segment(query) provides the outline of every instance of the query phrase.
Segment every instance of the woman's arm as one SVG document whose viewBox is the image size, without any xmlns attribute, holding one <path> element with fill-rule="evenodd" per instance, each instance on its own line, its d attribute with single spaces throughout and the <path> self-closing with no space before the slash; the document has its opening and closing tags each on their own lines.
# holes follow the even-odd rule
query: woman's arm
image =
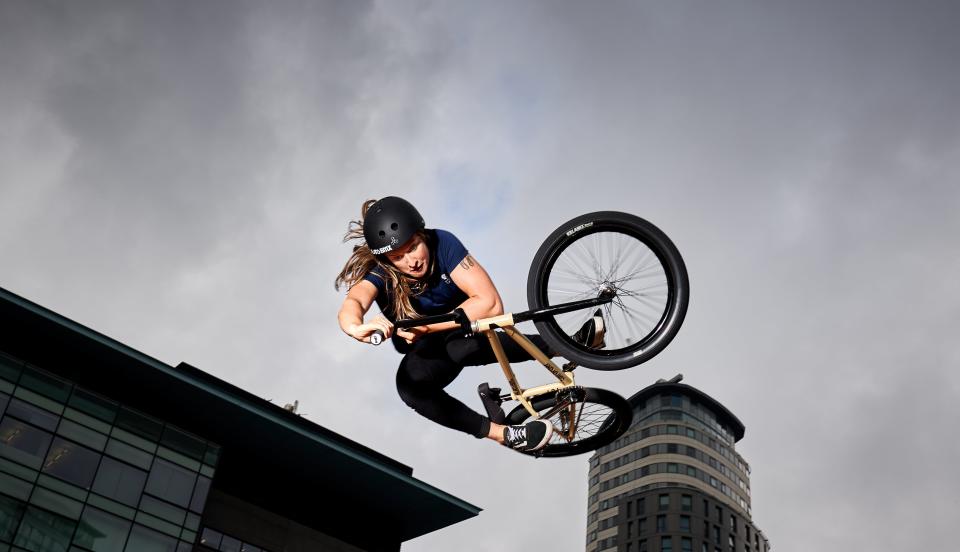
<svg viewBox="0 0 960 552">
<path fill-rule="evenodd" d="M 485 270 L 469 253 L 450 274 L 451 279 L 469 298 L 458 307 L 463 309 L 471 321 L 503 314 L 503 307 L 501 297 L 489 275 Z M 415 340 L 417 336 L 427 333 L 449 330 L 459 326 L 455 321 L 397 330 L 397 335 L 409 341 Z"/>
<path fill-rule="evenodd" d="M 386 339 L 392 334 L 393 326 L 384 316 L 377 316 L 369 323 L 364 323 L 362 319 L 373 303 L 377 295 L 378 291 L 374 284 L 363 279 L 349 290 L 338 314 L 338 322 L 343 331 L 355 339 L 362 342 L 370 342 L 370 337 L 375 331 L 379 330 L 383 332 Z"/>
</svg>

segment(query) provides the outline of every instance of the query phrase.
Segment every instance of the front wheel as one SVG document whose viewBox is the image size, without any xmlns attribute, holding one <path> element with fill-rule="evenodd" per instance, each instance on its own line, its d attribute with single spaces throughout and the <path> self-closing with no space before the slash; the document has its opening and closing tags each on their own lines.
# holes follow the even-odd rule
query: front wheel
<svg viewBox="0 0 960 552">
<path fill-rule="evenodd" d="M 605 328 L 604 346 L 595 350 L 571 338 L 593 315 L 593 309 L 561 314 L 535 322 L 545 342 L 562 356 L 582 366 L 602 370 L 617 370 L 635 366 L 655 356 L 673 339 L 683 322 L 689 299 L 689 284 L 685 265 L 679 251 L 665 234 L 648 221 L 627 213 L 604 211 L 579 216 L 557 228 L 543 243 L 534 258 L 529 272 L 527 286 L 528 303 L 531 310 L 612 294 L 613 300 L 601 307 Z"/>
<path fill-rule="evenodd" d="M 572 456 L 592 451 L 612 442 L 629 428 L 632 420 L 632 409 L 628 401 L 618 394 L 603 389 L 579 387 L 574 387 L 534 399 L 532 405 L 541 418 L 553 424 L 554 432 L 548 444 L 539 450 L 525 453 L 533 456 L 552 457 Z M 510 424 L 519 425 L 529 421 L 530 413 L 521 405 L 510 412 L 507 419 Z"/>
</svg>

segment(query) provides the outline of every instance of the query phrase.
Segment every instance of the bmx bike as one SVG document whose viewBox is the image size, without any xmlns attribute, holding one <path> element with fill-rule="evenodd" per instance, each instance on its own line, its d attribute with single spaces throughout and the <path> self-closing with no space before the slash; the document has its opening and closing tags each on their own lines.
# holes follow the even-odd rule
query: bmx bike
<svg viewBox="0 0 960 552">
<path fill-rule="evenodd" d="M 395 327 L 402 328 L 456 321 L 464 332 L 486 335 L 508 383 L 510 394 L 491 393 L 487 383 L 479 387 L 489 414 L 492 402 L 500 413 L 500 403 L 510 400 L 520 403 L 502 418 L 508 424 L 521 424 L 532 419 L 547 419 L 555 428 L 549 444 L 527 454 L 539 457 L 564 457 L 590 452 L 612 442 L 630 427 L 633 409 L 627 400 L 612 391 L 576 385 L 573 372 L 577 366 L 600 370 L 619 370 L 642 364 L 662 351 L 677 334 L 685 315 L 689 298 L 688 278 L 682 256 L 666 234 L 644 219 L 624 212 L 606 211 L 584 214 L 563 224 L 547 237 L 535 255 L 529 271 L 527 285 L 528 311 L 469 321 L 462 308 L 446 314 L 396 321 Z M 513 339 L 556 378 L 556 382 L 530 388 L 521 387 L 498 338 L 498 330 Z M 591 348 L 577 341 L 573 336 L 598 309 L 603 315 L 605 330 L 602 348 Z M 531 320 L 548 346 L 570 362 L 559 366 L 513 326 Z"/>
</svg>

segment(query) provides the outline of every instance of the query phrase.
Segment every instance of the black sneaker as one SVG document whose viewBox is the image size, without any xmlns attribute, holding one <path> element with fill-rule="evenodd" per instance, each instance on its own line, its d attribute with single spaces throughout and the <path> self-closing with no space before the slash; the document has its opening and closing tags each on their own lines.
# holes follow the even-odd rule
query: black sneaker
<svg viewBox="0 0 960 552">
<path fill-rule="evenodd" d="M 504 445 L 521 452 L 529 452 L 538 450 L 547 444 L 553 432 L 553 425 L 544 420 L 536 420 L 521 426 L 507 426 L 504 430 Z"/>
<path fill-rule="evenodd" d="M 604 341 L 605 327 L 601 309 L 597 309 L 594 313 L 591 319 L 586 322 L 571 338 L 576 342 L 588 348 L 593 349 L 603 348 L 605 345 Z"/>
<path fill-rule="evenodd" d="M 501 406 L 502 402 L 500 399 L 500 388 L 490 388 L 488 383 L 481 383 L 478 388 L 478 392 L 487 414 L 488 418 L 493 422 L 502 425 L 506 425 L 506 416 Z"/>
</svg>

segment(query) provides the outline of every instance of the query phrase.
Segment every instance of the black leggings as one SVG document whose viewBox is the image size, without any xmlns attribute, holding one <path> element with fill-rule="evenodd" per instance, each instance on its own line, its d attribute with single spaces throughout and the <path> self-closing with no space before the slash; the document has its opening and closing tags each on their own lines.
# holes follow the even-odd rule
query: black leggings
<svg viewBox="0 0 960 552">
<path fill-rule="evenodd" d="M 486 437 L 490 429 L 490 420 L 446 393 L 443 389 L 456 379 L 465 366 L 478 366 L 497 362 L 487 336 L 480 334 L 465 336 L 455 333 L 427 335 L 413 343 L 400 364 L 396 378 L 397 389 L 402 400 L 421 415 L 441 425 L 470 434 L 478 438 Z M 533 359 L 523 348 L 507 335 L 499 332 L 497 334 L 510 362 L 520 362 Z M 547 346 L 539 335 L 526 335 L 540 350 L 547 351 Z"/>
</svg>

